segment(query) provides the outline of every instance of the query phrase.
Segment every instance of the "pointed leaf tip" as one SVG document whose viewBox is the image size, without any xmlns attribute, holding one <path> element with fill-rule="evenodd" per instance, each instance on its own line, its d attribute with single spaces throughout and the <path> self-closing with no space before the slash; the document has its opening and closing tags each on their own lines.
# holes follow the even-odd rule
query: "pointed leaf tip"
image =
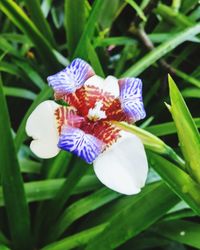
<svg viewBox="0 0 200 250">
<path fill-rule="evenodd" d="M 194 122 L 190 112 L 177 86 L 173 79 L 169 76 L 169 86 L 170 94 L 171 106 L 170 110 L 174 121 L 176 126 L 177 131 L 180 143 L 181 149 L 187 164 L 186 165 L 187 169 L 190 174 L 196 181 L 200 183 L 200 170 L 199 172 L 200 166 L 199 156 L 200 154 L 200 136 L 197 128 Z"/>
</svg>

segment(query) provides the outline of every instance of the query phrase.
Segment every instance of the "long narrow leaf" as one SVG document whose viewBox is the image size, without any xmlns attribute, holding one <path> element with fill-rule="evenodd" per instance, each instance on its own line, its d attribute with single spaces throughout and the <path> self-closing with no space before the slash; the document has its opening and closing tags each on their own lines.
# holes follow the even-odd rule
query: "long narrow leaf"
<svg viewBox="0 0 200 250">
<path fill-rule="evenodd" d="M 114 249 L 119 246 L 151 225 L 160 218 L 172 207 L 176 204 L 179 200 L 169 189 L 164 183 L 160 182 L 146 187 L 140 195 L 134 197 L 130 197 L 127 201 L 126 205 L 122 208 L 108 221 L 108 225 L 102 233 L 93 238 L 89 244 L 85 249 L 88 250 L 93 250 L 108 249 L 106 250 Z"/>
<path fill-rule="evenodd" d="M 42 205 L 42 206 L 38 214 L 37 232 L 37 236 L 42 243 L 45 242 L 48 235 L 48 231 L 51 224 L 54 224 L 59 215 L 67 201 L 72 193 L 72 192 L 77 184 L 83 176 L 87 169 L 88 165 L 84 162 L 79 160 L 79 161 L 75 163 L 67 178 L 56 194 L 54 198 L 50 201 Z M 44 230 L 47 232 L 45 237 L 41 234 Z"/>
<path fill-rule="evenodd" d="M 85 22 L 85 1 L 79 0 L 74 1 L 70 0 L 65 0 L 65 26 L 66 30 L 67 40 L 69 55 L 72 56 L 76 48 L 82 34 L 84 28 Z"/>
<path fill-rule="evenodd" d="M 14 246 L 15 249 L 22 250 L 27 250 L 31 245 L 30 225 L 29 212 L 25 196 L 22 177 L 20 171 L 14 144 L 12 138 L 11 130 L 8 111 L 5 98 L 3 92 L 2 84 L 0 80 L 0 107 L 1 111 L 0 120 L 0 130 L 1 146 L 0 155 L 1 169 L 3 190 L 10 230 Z"/>
<path fill-rule="evenodd" d="M 188 171 L 190 172 L 194 179 L 196 179 L 199 183 L 200 181 L 200 135 L 197 128 L 187 107 L 175 83 L 171 77 L 169 75 L 169 80 L 170 96 L 171 104 L 170 111 L 173 117 L 176 126 L 179 139 L 181 148 L 187 164 L 186 166 Z"/>
<path fill-rule="evenodd" d="M 117 198 L 121 195 L 106 188 L 102 188 L 96 192 L 74 203 L 66 209 L 55 225 L 52 226 L 52 230 L 51 233 L 48 238 L 49 240 L 54 239 L 54 240 L 61 236 L 68 227 L 75 221 L 84 215 L 100 207 Z"/>
<path fill-rule="evenodd" d="M 81 57 L 85 59 L 87 58 L 87 44 L 89 40 L 89 43 L 91 39 L 97 22 L 98 17 L 100 13 L 100 10 L 102 2 L 101 0 L 95 0 L 93 4 L 93 6 L 83 32 L 77 47 L 73 56 L 73 58 L 77 57 L 77 56 Z"/>
<path fill-rule="evenodd" d="M 9 87 L 3 87 L 3 88 L 5 95 L 14 97 L 18 97 L 26 99 L 33 100 L 36 98 L 36 94 L 35 94 L 32 92 L 26 89 L 21 88 Z"/>
<path fill-rule="evenodd" d="M 150 131 L 148 132 L 155 134 L 153 135 L 160 136 L 174 134 L 177 132 L 176 127 L 174 123 L 175 122 L 166 122 L 166 123 L 154 125 L 150 126 L 144 129 L 148 131 Z M 197 127 L 200 128 L 200 118 L 195 118 L 194 121 Z"/>
<path fill-rule="evenodd" d="M 26 5 L 29 11 L 31 18 L 33 22 L 50 43 L 54 48 L 56 44 L 52 33 L 49 25 L 48 24 L 48 23 L 44 17 L 41 7 L 39 3 L 39 0 L 33 0 L 35 1 L 29 0 L 25 0 Z"/>
<path fill-rule="evenodd" d="M 151 65 L 178 46 L 185 41 L 199 33 L 200 33 L 200 25 L 198 24 L 197 24 L 193 26 L 182 31 L 178 33 L 174 36 L 164 43 L 160 45 L 141 59 L 135 64 L 128 69 L 128 70 L 124 72 L 123 77 L 133 76 L 137 76 L 141 73 Z"/>
<path fill-rule="evenodd" d="M 150 162 L 152 166 L 158 173 L 166 182 L 172 189 L 175 192 L 192 208 L 194 212 L 200 215 L 200 198 L 199 194 L 200 190 L 200 185 L 197 184 L 188 174 L 172 163 L 160 156 L 153 153 L 149 153 L 150 158 Z"/>
<path fill-rule="evenodd" d="M 77 234 L 67 237 L 64 239 L 51 244 L 41 249 L 42 250 L 53 250 L 74 249 L 75 247 L 79 247 L 84 245 L 88 243 L 91 239 L 101 233 L 105 228 L 106 224 L 103 224 L 87 230 L 85 230 Z"/>
<path fill-rule="evenodd" d="M 41 57 L 49 72 L 50 73 L 52 74 L 52 69 L 53 67 L 54 71 L 59 70 L 60 67 L 55 56 L 49 43 L 40 32 L 36 27 L 34 24 L 23 11 L 14 1 L 10 0 L 2 0 L 0 3 L 0 8 L 13 23 L 28 36 L 33 43 L 36 47 L 40 56 Z"/>
<path fill-rule="evenodd" d="M 200 234 L 200 224 L 184 220 L 174 220 L 176 221 L 172 221 L 160 223 L 158 224 L 155 230 L 158 234 L 163 236 L 171 240 L 179 242 L 193 247 L 196 249 L 200 249 L 199 232 Z"/>
</svg>

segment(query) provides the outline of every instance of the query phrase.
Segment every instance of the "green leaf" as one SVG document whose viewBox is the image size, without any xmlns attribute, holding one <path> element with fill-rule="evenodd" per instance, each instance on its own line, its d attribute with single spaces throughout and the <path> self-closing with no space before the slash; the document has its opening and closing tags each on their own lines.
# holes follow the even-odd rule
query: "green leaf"
<svg viewBox="0 0 200 250">
<path fill-rule="evenodd" d="M 0 3 L 0 8 L 11 21 L 23 32 L 27 35 L 36 47 L 41 58 L 42 58 L 44 65 L 46 65 L 48 72 L 52 74 L 52 69 L 53 67 L 54 71 L 58 70 L 57 71 L 61 68 L 60 67 L 49 43 L 46 39 L 40 32 L 34 24 L 23 11 L 14 1 L 10 0 L 2 0 Z"/>
<path fill-rule="evenodd" d="M 46 180 L 36 181 L 32 181 L 24 184 L 25 191 L 27 202 L 31 203 L 32 202 L 42 201 L 50 199 L 52 199 L 56 194 L 62 186 L 66 180 L 66 178 L 61 178 L 57 179 Z M 80 181 L 72 191 L 72 195 L 82 194 L 84 193 L 93 191 L 99 189 L 101 186 L 96 177 L 85 175 Z M 5 204 L 1 185 L 0 187 L 0 206 L 4 206 Z"/>
<path fill-rule="evenodd" d="M 11 250 L 11 249 L 4 245 L 0 244 L 0 249 L 3 250 Z"/>
<path fill-rule="evenodd" d="M 35 85 L 36 86 L 40 89 L 44 88 L 46 84 L 39 74 L 38 73 L 38 72 L 31 67 L 27 62 L 18 60 L 14 60 L 15 65 L 19 66 L 20 69 L 21 67 L 21 69 L 26 75 Z"/>
<path fill-rule="evenodd" d="M 52 227 L 51 233 L 50 234 L 48 238 L 49 241 L 57 239 L 61 236 L 64 232 L 72 223 L 86 214 L 106 204 L 119 197 L 121 195 L 106 188 L 103 188 L 90 195 L 75 202 L 67 208 Z"/>
<path fill-rule="evenodd" d="M 147 19 L 146 18 L 142 10 L 135 1 L 131 0 L 125 0 L 136 12 L 139 17 L 140 17 L 145 23 Z"/>
<path fill-rule="evenodd" d="M 88 51 L 88 57 L 94 70 L 96 74 L 102 77 L 105 77 L 105 75 L 103 71 L 102 67 L 97 54 L 95 50 L 89 41 L 88 41 L 87 45 Z"/>
<path fill-rule="evenodd" d="M 20 69 L 13 64 L 5 62 L 0 62 L 0 71 L 9 73 L 10 74 L 14 75 L 19 76 L 23 79 L 24 78 L 23 74 Z"/>
<path fill-rule="evenodd" d="M 167 123 L 163 123 L 149 126 L 144 129 L 151 133 L 157 136 L 160 136 L 173 134 L 177 133 L 176 127 L 174 123 L 175 122 L 165 122 Z M 194 121 L 197 127 L 200 128 L 200 118 L 194 118 Z"/>
<path fill-rule="evenodd" d="M 112 45 L 133 45 L 131 44 L 136 43 L 136 40 L 133 39 L 128 37 L 111 37 L 107 38 L 97 37 L 94 41 L 94 47 L 106 47 Z"/>
<path fill-rule="evenodd" d="M 20 53 L 14 48 L 13 47 L 4 37 L 0 37 L 0 50 L 5 51 L 7 53 L 9 53 L 17 57 L 20 57 Z M 1 4 L 0 6 L 1 8 Z"/>
<path fill-rule="evenodd" d="M 64 206 L 72 193 L 72 192 L 77 184 L 86 172 L 88 169 L 88 164 L 87 164 L 83 161 L 79 159 L 72 168 L 72 169 L 69 174 L 67 180 L 66 180 L 58 191 L 53 199 L 45 204 L 43 206 L 39 215 L 38 221 L 39 223 L 40 233 L 39 237 L 42 242 L 45 242 L 48 235 L 48 231 L 50 227 L 50 225 L 55 223 Z M 46 236 L 45 238 L 42 234 L 43 231 L 46 231 Z"/>
<path fill-rule="evenodd" d="M 103 32 L 108 33 L 111 28 L 115 18 L 116 18 L 116 14 L 120 8 L 123 3 L 119 0 L 105 0 L 107 1 L 102 1 L 100 12 L 99 16 L 98 21 L 99 24 L 102 29 Z"/>
<path fill-rule="evenodd" d="M 160 139 L 154 135 L 145 130 L 138 127 L 134 125 L 129 124 L 125 122 L 113 122 L 116 126 L 123 130 L 127 131 L 134 134 L 140 138 L 145 146 L 147 148 L 151 150 L 160 154 L 164 154 L 169 156 L 172 160 L 176 161 L 184 170 L 185 166 L 185 163 L 176 153 L 173 149 L 166 144 Z"/>
<path fill-rule="evenodd" d="M 126 202 L 123 207 L 118 210 L 116 214 L 112 216 L 103 232 L 98 235 L 94 237 L 85 249 L 87 250 L 114 249 L 147 228 L 154 223 L 160 218 L 172 207 L 176 204 L 179 200 L 169 189 L 164 183 L 160 182 L 150 185 L 146 186 L 140 194 L 135 196 L 129 197 L 125 197 Z"/>
<path fill-rule="evenodd" d="M 173 70 L 177 76 L 178 76 L 186 81 L 186 82 L 191 84 L 200 88 L 200 81 L 197 79 L 177 69 L 173 68 Z"/>
<path fill-rule="evenodd" d="M 183 97 L 188 98 L 200 98 L 200 89 L 198 88 L 187 88 L 182 91 L 181 92 Z M 195 125 L 198 127 L 198 124 Z M 195 123 L 195 118 L 194 121 Z"/>
<path fill-rule="evenodd" d="M 23 34 L 13 33 L 15 32 L 11 33 L 7 32 L 6 33 L 2 33 L 1 36 L 2 37 L 11 42 L 15 41 L 16 42 L 22 44 L 26 43 L 26 44 L 30 43 L 31 46 L 31 42 L 27 36 Z"/>
<path fill-rule="evenodd" d="M 199 233 L 200 231 L 200 224 L 198 223 L 193 222 L 184 220 L 176 220 L 174 221 L 169 221 L 161 223 L 158 224 L 155 229 L 155 232 L 171 240 L 179 242 L 195 248 L 196 249 L 200 249 Z"/>
<path fill-rule="evenodd" d="M 73 58 L 78 57 L 82 57 L 80 58 L 86 59 L 88 55 L 87 54 L 87 49 L 88 45 L 87 45 L 90 41 L 93 35 L 97 21 L 99 15 L 102 2 L 101 0 L 95 0 L 92 6 L 92 8 L 88 19 L 85 26 L 78 44 L 74 54 L 73 57 Z"/>
<path fill-rule="evenodd" d="M 186 165 L 188 172 L 192 175 L 194 179 L 200 182 L 200 157 L 199 159 L 200 153 L 200 136 L 197 128 L 187 107 L 175 83 L 171 77 L 169 75 L 169 82 L 170 94 L 171 106 L 170 111 L 171 113 L 176 126 L 182 152 L 185 158 L 187 164 Z"/>
<path fill-rule="evenodd" d="M 21 172 L 26 173 L 30 173 L 39 174 L 41 170 L 41 164 L 37 162 L 30 160 L 26 158 L 20 159 L 19 157 L 19 161 L 20 167 Z"/>
<path fill-rule="evenodd" d="M 1 165 L 2 183 L 7 215 L 9 223 L 9 227 L 15 249 L 22 250 L 27 250 L 31 245 L 30 223 L 29 212 L 25 196 L 22 177 L 20 171 L 14 144 L 12 138 L 11 129 L 7 107 L 5 98 L 3 92 L 2 84 L 0 80 L 0 107 L 1 111 L 0 122 L 0 134 L 1 142 L 0 159 Z"/>
<path fill-rule="evenodd" d="M 2 243 L 4 245 L 6 245 L 3 247 L 10 246 L 10 242 L 2 232 L 0 230 L 0 247 Z"/>
<path fill-rule="evenodd" d="M 68 50 L 68 51 L 71 58 L 74 52 L 80 39 L 84 28 L 86 16 L 85 15 L 85 1 L 81 0 L 71 1 L 73 0 L 65 0 L 65 26 L 67 38 Z"/>
<path fill-rule="evenodd" d="M 195 22 L 194 22 L 188 17 L 174 10 L 168 6 L 163 4 L 159 4 L 157 8 L 155 9 L 155 13 L 161 15 L 164 19 L 173 24 L 177 25 L 179 27 L 187 27 L 195 25 Z"/>
<path fill-rule="evenodd" d="M 196 34 L 200 33 L 200 25 L 198 24 L 195 25 L 180 32 L 179 32 L 164 43 L 160 45 L 146 55 L 135 64 L 132 66 L 126 71 L 124 73 L 122 76 L 123 77 L 137 76 L 143 72 L 145 70 L 151 65 L 168 53 L 184 42 L 190 38 L 195 36 Z"/>
<path fill-rule="evenodd" d="M 21 88 L 9 87 L 3 87 L 4 93 L 7 96 L 18 97 L 26 99 L 33 100 L 36 98 L 36 94 L 31 91 Z"/>
<path fill-rule="evenodd" d="M 94 237 L 103 231 L 106 225 L 107 224 L 104 224 L 97 226 L 87 230 L 85 230 L 81 232 L 71 236 L 67 237 L 64 239 L 51 244 L 41 249 L 42 250 L 54 250 L 73 249 L 76 247 L 78 247 L 86 244 Z"/>
<path fill-rule="evenodd" d="M 149 153 L 150 161 L 151 166 L 155 169 L 158 174 L 162 177 L 174 192 L 180 197 L 192 208 L 194 212 L 200 215 L 200 198 L 199 193 L 200 189 L 200 185 L 195 182 L 188 174 L 178 167 L 172 163 L 160 156 L 153 153 Z"/>
<path fill-rule="evenodd" d="M 55 156 L 55 159 L 47 165 L 45 165 L 45 168 L 47 168 L 47 172 L 46 176 L 48 179 L 59 178 L 63 177 L 67 170 L 69 166 L 70 162 L 72 158 L 72 154 L 69 152 L 62 150 L 56 158 Z"/>
<path fill-rule="evenodd" d="M 168 154 L 169 150 L 169 147 L 160 139 L 154 135 L 145 130 L 138 127 L 134 125 L 129 124 L 125 122 L 112 122 L 118 127 L 126 131 L 134 134 L 138 136 L 142 141 L 145 146 L 155 152 L 163 154 Z"/>
<path fill-rule="evenodd" d="M 29 0 L 25 0 L 26 7 L 28 8 L 31 18 L 33 22 L 37 27 L 38 29 L 44 36 L 49 42 L 51 45 L 51 46 L 55 47 L 56 44 L 52 33 L 49 25 L 47 21 L 44 17 L 39 1 L 40 0 L 33 0 L 35 1 Z"/>
<path fill-rule="evenodd" d="M 43 13 L 45 17 L 46 19 L 47 17 L 52 5 L 52 1 L 54 0 L 43 0 L 42 3 L 41 8 Z"/>
</svg>

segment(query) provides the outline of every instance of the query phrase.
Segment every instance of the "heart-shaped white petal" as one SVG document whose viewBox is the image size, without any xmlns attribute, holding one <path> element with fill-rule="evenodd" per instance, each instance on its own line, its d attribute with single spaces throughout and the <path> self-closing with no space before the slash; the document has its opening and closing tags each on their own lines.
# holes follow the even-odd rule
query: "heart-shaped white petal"
<svg viewBox="0 0 200 250">
<path fill-rule="evenodd" d="M 36 155 L 41 158 L 50 158 L 56 156 L 60 150 L 57 146 L 59 138 L 58 130 L 57 129 L 56 118 L 54 114 L 56 109 L 60 106 L 53 101 L 44 101 L 36 107 L 36 109 L 32 112 L 27 121 L 26 126 L 26 131 L 27 135 L 33 138 L 33 140 L 30 145 L 32 152 Z"/>
<path fill-rule="evenodd" d="M 144 185 L 147 177 L 148 169 L 148 165 L 146 155 L 143 144 L 139 138 L 132 134 L 127 132 L 121 131 L 121 138 L 104 152 L 98 156 L 98 157 L 94 162 L 94 169 L 95 173 L 101 182 L 108 187 L 113 190 L 123 194 L 130 195 L 139 193 Z"/>
<path fill-rule="evenodd" d="M 95 75 L 94 75 L 87 80 L 84 85 L 87 86 L 93 86 L 98 87 L 98 88 L 103 90 L 103 92 L 108 92 L 114 96 L 115 98 L 118 97 L 119 97 L 119 87 L 117 78 L 116 78 L 113 76 L 109 76 L 104 79 L 102 77 Z"/>
</svg>

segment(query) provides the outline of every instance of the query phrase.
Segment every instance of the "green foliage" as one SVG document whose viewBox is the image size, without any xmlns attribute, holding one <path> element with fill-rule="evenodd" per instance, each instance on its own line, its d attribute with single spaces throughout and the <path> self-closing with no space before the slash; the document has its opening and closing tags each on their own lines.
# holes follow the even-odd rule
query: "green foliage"
<svg viewBox="0 0 200 250">
<path fill-rule="evenodd" d="M 20 173 L 18 161 L 12 136 L 10 128 L 10 124 L 8 112 L 5 99 L 3 92 L 2 83 L 0 78 L 0 105 L 1 109 L 0 128 L 1 146 L 0 155 L 1 169 L 2 185 L 5 202 L 6 210 L 10 227 L 11 234 L 14 245 L 16 249 L 26 250 L 28 246 L 31 246 L 30 227 L 30 221 L 28 207 L 26 201 L 23 184 L 22 177 Z M 20 216 L 23 214 L 23 217 Z"/>
<path fill-rule="evenodd" d="M 198 217 L 200 213 L 200 137 L 199 133 L 200 123 L 199 111 L 200 83 L 199 48 L 200 21 L 199 0 L 171 1 L 159 0 L 155 1 L 145 0 L 138 1 L 130 0 L 67 0 L 63 1 L 41 0 L 0 0 L 0 7 L 0 142 L 0 249 L 32 250 L 36 249 L 49 250 L 82 249 L 94 250 L 115 249 L 129 250 L 156 249 L 200 249 L 199 238 L 200 225 Z M 119 127 L 140 137 L 146 149 L 150 170 L 147 183 L 140 194 L 132 196 L 125 196 L 112 191 L 102 186 L 95 176 L 92 167 L 67 152 L 61 152 L 55 159 L 43 160 L 39 159 L 30 152 L 25 131 L 26 120 L 38 104 L 45 100 L 53 98 L 52 90 L 47 86 L 46 77 L 55 73 L 68 64 L 74 57 L 81 57 L 89 62 L 97 74 L 103 77 L 110 74 L 120 77 L 140 77 L 143 81 L 143 94 L 147 118 L 136 126 L 124 123 L 114 123 Z M 168 72 L 171 76 L 167 81 Z M 171 117 L 167 109 L 171 112 Z"/>
<path fill-rule="evenodd" d="M 199 160 L 200 152 L 200 136 L 197 128 L 187 107 L 179 91 L 171 77 L 169 77 L 170 96 L 171 102 L 170 111 L 172 114 L 177 130 L 178 135 L 179 137 L 181 149 L 186 160 L 187 165 L 187 169 L 196 180 L 196 181 L 200 182 L 200 158 Z M 188 140 L 189 138 L 189 142 L 188 144 Z"/>
</svg>

